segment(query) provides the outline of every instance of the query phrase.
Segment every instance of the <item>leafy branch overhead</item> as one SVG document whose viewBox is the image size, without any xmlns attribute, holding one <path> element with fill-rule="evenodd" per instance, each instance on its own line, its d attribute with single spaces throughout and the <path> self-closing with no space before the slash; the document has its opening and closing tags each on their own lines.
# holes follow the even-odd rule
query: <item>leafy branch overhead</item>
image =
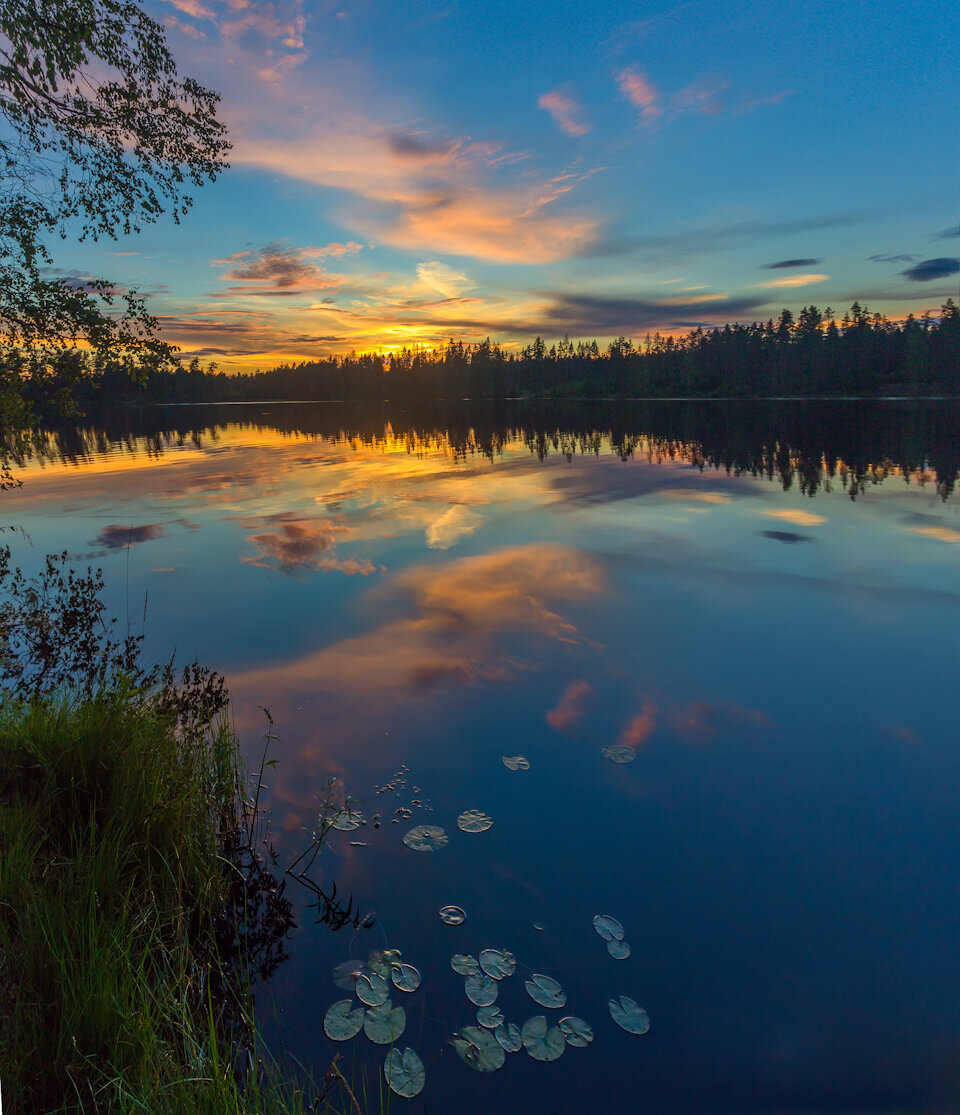
<svg viewBox="0 0 960 1115">
<path fill-rule="evenodd" d="M 1 0 L 0 7 L 0 328 L 4 346 L 28 350 L 34 375 L 57 352 L 83 341 L 100 356 L 124 355 L 163 360 L 171 350 L 157 339 L 157 325 L 136 293 L 118 291 L 105 279 L 72 280 L 54 276 L 50 240 L 114 238 L 136 232 L 168 211 L 177 222 L 190 209 L 193 191 L 218 176 L 230 145 L 216 115 L 219 97 L 190 77 L 182 77 L 166 46 L 163 28 L 130 0 Z"/>
</svg>

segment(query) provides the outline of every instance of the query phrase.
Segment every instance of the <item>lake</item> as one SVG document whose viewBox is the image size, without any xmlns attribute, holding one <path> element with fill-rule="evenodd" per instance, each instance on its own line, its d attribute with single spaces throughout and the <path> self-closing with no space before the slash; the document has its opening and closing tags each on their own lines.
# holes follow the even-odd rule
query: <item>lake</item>
<svg viewBox="0 0 960 1115">
<path fill-rule="evenodd" d="M 267 797 L 282 863 L 306 848 L 328 794 L 362 813 L 364 825 L 328 834 L 312 877 L 375 918 L 372 928 L 329 930 L 294 887 L 300 926 L 260 1005 L 272 1043 L 322 1074 L 333 1055 L 375 1095 L 386 1049 L 360 1035 L 340 1044 L 324 1036 L 324 1012 L 350 994 L 334 984 L 334 966 L 392 947 L 420 971 L 420 989 L 391 995 L 407 1014 L 402 1039 L 427 1066 L 424 1091 L 394 1107 L 428 1112 L 943 1112 L 960 1107 L 960 741 L 956 732 L 960 619 L 960 413 L 953 402 L 645 403 L 369 411 L 332 404 L 262 404 L 120 412 L 50 432 L 43 454 L 23 463 L 23 487 L 1 496 L 15 562 L 33 571 L 49 551 L 104 569 L 109 610 L 144 639 L 148 658 L 196 658 L 226 673 L 244 751 L 258 764 L 270 709 L 273 725 Z M 498 1072 L 475 1073 L 449 1041 L 478 1017 L 450 957 L 508 949 L 517 971 L 492 984 L 506 1022 L 580 1017 L 594 1039 L 549 1061 L 510 1051 Z M 614 1021 L 607 1004 L 626 995 L 649 1014 L 649 1033 L 629 1033 Z M 559 981 L 564 1006 L 537 1005 L 525 986 L 535 972 Z M 441 826 L 447 842 L 433 851 L 414 850 L 402 838 L 420 825 Z M 628 949 L 594 931 L 596 914 L 621 923 Z M 482 831 L 461 831 L 457 817 L 475 809 L 494 821 Z M 462 925 L 444 925 L 437 912 L 452 903 L 467 914 Z"/>
</svg>

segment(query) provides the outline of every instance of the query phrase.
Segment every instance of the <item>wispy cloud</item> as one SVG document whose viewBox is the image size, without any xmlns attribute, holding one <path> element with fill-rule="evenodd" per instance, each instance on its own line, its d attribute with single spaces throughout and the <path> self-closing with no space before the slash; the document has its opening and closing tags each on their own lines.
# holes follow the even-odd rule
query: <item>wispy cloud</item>
<svg viewBox="0 0 960 1115">
<path fill-rule="evenodd" d="M 472 281 L 464 272 L 456 270 L 446 264 L 436 261 L 421 263 L 417 265 L 417 274 L 420 281 L 430 289 L 440 294 L 445 298 L 455 298 L 472 285 Z"/>
<path fill-rule="evenodd" d="M 640 125 L 650 125 L 659 119 L 663 111 L 659 102 L 660 93 L 644 74 L 635 68 L 627 67 L 617 75 L 617 83 L 621 92 L 633 105 L 641 110 Z"/>
<path fill-rule="evenodd" d="M 242 293 L 273 292 L 289 293 L 330 288 L 340 285 L 342 277 L 329 275 L 317 262 L 329 257 L 338 258 L 361 251 L 362 246 L 354 241 L 344 244 L 336 242 L 320 248 L 304 247 L 298 248 L 277 241 L 261 247 L 238 252 L 228 258 L 214 261 L 214 263 L 227 266 L 227 270 L 220 276 L 221 280 L 251 285 Z"/>
<path fill-rule="evenodd" d="M 829 280 L 830 276 L 825 274 L 811 273 L 804 273 L 790 276 L 764 283 L 754 284 L 755 287 L 767 289 L 796 288 L 817 284 Z"/>
<path fill-rule="evenodd" d="M 797 258 L 778 261 L 763 265 L 763 269 L 789 269 L 803 267 L 817 266 L 823 262 L 820 258 Z"/>
<path fill-rule="evenodd" d="M 537 102 L 539 107 L 549 112 L 557 126 L 566 134 L 575 137 L 583 136 L 590 131 L 590 125 L 582 119 L 583 108 L 576 100 L 559 90 L 554 90 L 542 95 Z"/>
</svg>

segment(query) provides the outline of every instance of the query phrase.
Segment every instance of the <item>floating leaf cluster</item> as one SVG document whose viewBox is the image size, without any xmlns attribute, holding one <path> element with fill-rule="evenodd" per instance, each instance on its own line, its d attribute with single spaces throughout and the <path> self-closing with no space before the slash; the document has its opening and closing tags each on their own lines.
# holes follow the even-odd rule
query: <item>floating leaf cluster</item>
<svg viewBox="0 0 960 1115">
<path fill-rule="evenodd" d="M 342 986 L 353 986 L 357 997 L 366 1009 L 347 998 L 336 1002 L 327 1009 L 323 1019 L 324 1033 L 333 1041 L 348 1041 L 358 1035 L 361 1029 L 372 1043 L 391 1047 L 384 1064 L 384 1077 L 390 1089 L 404 1098 L 412 1098 L 422 1091 L 425 1081 L 425 1069 L 419 1055 L 410 1048 L 401 1050 L 394 1045 L 406 1029 L 406 1010 L 401 1006 L 394 1006 L 389 995 L 390 985 L 404 993 L 414 993 L 421 986 L 421 975 L 416 967 L 402 960 L 399 949 L 389 949 L 382 952 L 374 952 L 362 966 L 351 960 L 337 965 L 334 970 L 335 981 Z"/>
</svg>

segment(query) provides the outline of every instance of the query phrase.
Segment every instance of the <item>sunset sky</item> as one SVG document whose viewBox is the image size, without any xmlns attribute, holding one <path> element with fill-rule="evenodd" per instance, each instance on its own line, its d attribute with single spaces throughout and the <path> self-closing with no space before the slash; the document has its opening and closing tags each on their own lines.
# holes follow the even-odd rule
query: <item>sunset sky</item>
<svg viewBox="0 0 960 1115">
<path fill-rule="evenodd" d="M 601 340 L 767 316 L 812 302 L 844 310 L 855 298 L 894 317 L 922 312 L 957 294 L 960 149 L 954 131 L 960 42 L 941 3 L 730 0 L 726 3 L 406 0 L 402 3 L 311 0 L 149 0 L 148 10 L 164 23 L 181 69 L 222 93 L 222 115 L 234 144 L 230 170 L 203 191 L 180 228 L 167 220 L 122 243 L 61 248 L 57 261 L 66 272 L 99 274 L 148 292 L 169 341 L 230 371 L 335 353 L 486 337 L 521 346 L 537 335 Z"/>
</svg>

